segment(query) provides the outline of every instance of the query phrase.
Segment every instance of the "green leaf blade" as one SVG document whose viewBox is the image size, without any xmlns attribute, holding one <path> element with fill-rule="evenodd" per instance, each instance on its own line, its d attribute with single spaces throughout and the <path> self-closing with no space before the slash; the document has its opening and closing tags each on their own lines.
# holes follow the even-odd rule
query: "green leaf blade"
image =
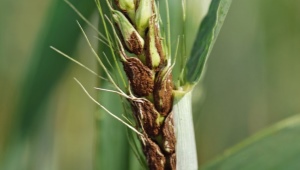
<svg viewBox="0 0 300 170">
<path fill-rule="evenodd" d="M 249 170 L 256 169 L 254 170 L 277 169 L 300 169 L 299 157 L 300 158 L 300 115 L 297 115 L 274 125 L 251 137 L 245 141 L 229 150 L 215 160 L 203 166 L 202 170 L 222 169 L 223 170 L 239 170 L 237 169 Z"/>
<path fill-rule="evenodd" d="M 232 0 L 212 0 L 207 14 L 203 20 L 200 26 L 192 49 L 191 54 L 186 65 L 186 73 L 185 78 L 187 83 L 192 84 L 196 84 L 201 77 L 205 63 L 210 53 L 222 26 L 230 6 Z"/>
</svg>

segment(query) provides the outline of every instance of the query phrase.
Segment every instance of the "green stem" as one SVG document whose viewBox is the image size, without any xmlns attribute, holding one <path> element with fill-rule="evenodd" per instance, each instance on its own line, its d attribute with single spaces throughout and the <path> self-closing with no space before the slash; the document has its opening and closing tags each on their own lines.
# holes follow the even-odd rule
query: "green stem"
<svg viewBox="0 0 300 170">
<path fill-rule="evenodd" d="M 192 114 L 192 104 L 191 106 L 192 98 L 192 93 L 191 91 L 186 94 L 180 99 L 179 99 L 173 107 L 174 115 L 174 120 L 176 136 L 176 150 L 177 162 L 176 166 L 178 170 L 190 169 L 191 170 L 198 169 L 197 156 L 197 155 L 194 130 Z"/>
</svg>

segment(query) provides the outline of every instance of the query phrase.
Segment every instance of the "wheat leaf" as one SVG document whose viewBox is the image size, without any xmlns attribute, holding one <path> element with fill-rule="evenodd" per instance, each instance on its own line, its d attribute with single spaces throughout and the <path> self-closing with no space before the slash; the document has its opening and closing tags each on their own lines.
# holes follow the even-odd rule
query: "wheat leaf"
<svg viewBox="0 0 300 170">
<path fill-rule="evenodd" d="M 191 55 L 186 65 L 186 83 L 194 85 L 198 82 L 202 74 L 205 63 L 212 49 L 222 25 L 224 21 L 230 6 L 232 0 L 212 0 L 207 14 L 203 20 L 199 28 L 191 53 Z"/>
</svg>

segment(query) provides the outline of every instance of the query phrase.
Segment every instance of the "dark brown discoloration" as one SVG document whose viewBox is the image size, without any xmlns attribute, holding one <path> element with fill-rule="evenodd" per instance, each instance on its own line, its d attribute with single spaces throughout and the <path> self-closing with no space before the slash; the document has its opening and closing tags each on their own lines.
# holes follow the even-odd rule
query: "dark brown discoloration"
<svg viewBox="0 0 300 170">
<path fill-rule="evenodd" d="M 151 70 L 145 66 L 143 64 L 139 59 L 135 58 L 127 58 L 126 61 L 123 62 L 124 69 L 128 78 L 130 82 L 131 87 L 134 94 L 140 97 L 141 96 L 147 96 L 153 92 L 154 84 L 154 77 Z"/>
<path fill-rule="evenodd" d="M 165 54 L 163 50 L 162 43 L 162 41 L 160 33 L 159 24 L 155 21 L 156 19 L 156 15 L 153 20 L 155 35 L 155 44 L 161 59 L 161 65 L 164 65 L 164 67 L 166 63 L 165 57 L 166 59 Z M 154 14 L 157 13 L 156 10 L 155 1 L 152 1 L 152 10 Z"/>
<path fill-rule="evenodd" d="M 155 24 L 155 28 L 154 26 L 155 30 L 155 44 L 161 59 L 161 65 L 165 65 L 165 55 L 162 47 L 162 43 L 159 31 L 159 28 L 156 22 Z"/>
<path fill-rule="evenodd" d="M 162 128 L 163 146 L 164 151 L 169 154 L 171 154 L 175 152 L 176 139 L 175 136 L 174 127 L 173 116 L 173 112 L 171 112 L 167 117 L 164 122 L 164 124 Z"/>
<path fill-rule="evenodd" d="M 149 23 L 149 27 L 153 27 L 148 29 L 154 29 L 154 35 L 150 35 L 149 30 L 146 37 L 145 38 L 145 48 L 144 46 L 146 61 L 146 66 L 150 68 L 151 69 L 153 69 L 156 71 L 160 70 L 160 68 L 166 64 L 165 61 L 165 57 L 162 46 L 161 39 L 159 33 L 159 28 L 156 22 L 155 21 L 156 17 L 154 16 L 150 18 Z M 160 62 L 158 66 L 154 68 L 153 67 L 152 63 L 152 59 L 150 45 L 150 40 L 154 40 L 155 44 L 155 47 L 160 57 Z"/>
<path fill-rule="evenodd" d="M 132 108 L 134 118 L 136 119 L 136 123 L 137 129 L 141 131 L 143 135 L 139 136 L 142 143 L 144 153 L 150 170 L 176 170 L 176 153 L 175 149 L 176 141 L 174 127 L 172 107 L 173 103 L 173 88 L 171 70 L 167 65 L 167 58 L 164 43 L 160 35 L 159 23 L 157 17 L 158 17 L 154 0 L 151 0 L 153 14 L 149 21 L 149 26 L 141 37 L 138 32 L 131 28 L 125 32 L 119 29 L 119 25 L 117 25 L 119 37 L 127 52 L 133 53 L 141 59 L 134 57 L 128 57 L 124 51 L 120 53 L 124 70 L 128 78 L 132 90 L 135 97 L 132 96 L 127 98 Z M 120 0 L 115 0 L 116 4 L 123 12 L 128 20 L 134 28 L 134 11 L 128 11 L 120 8 Z M 127 12 L 133 12 L 133 16 L 131 21 Z M 136 9 L 139 5 L 139 0 L 136 0 Z M 126 33 L 126 36 L 121 35 Z"/>
<path fill-rule="evenodd" d="M 145 57 L 146 61 L 145 61 L 146 63 L 145 64 L 149 69 L 153 69 L 152 66 L 152 60 L 149 45 L 150 47 L 150 41 L 149 34 L 147 34 L 147 36 L 145 38 L 145 48 L 144 46 L 145 52 Z"/>
<path fill-rule="evenodd" d="M 135 54 L 138 55 L 142 54 L 143 50 L 143 44 L 140 40 L 138 36 L 139 36 L 137 32 L 136 31 L 132 32 L 129 38 L 127 40 L 122 34 L 122 32 L 120 26 L 117 24 L 115 24 L 116 27 L 118 31 L 119 37 L 123 45 L 127 51 Z M 130 22 L 130 20 L 126 15 L 126 17 Z"/>
<path fill-rule="evenodd" d="M 154 86 L 154 90 L 153 94 L 154 98 L 154 103 L 156 108 L 160 113 L 161 115 L 165 116 L 171 111 L 173 103 L 173 97 L 172 93 L 173 91 L 172 76 L 170 72 L 166 72 L 162 71 L 158 73 L 156 81 Z M 168 74 L 169 75 L 164 75 L 164 74 Z"/>
<path fill-rule="evenodd" d="M 176 170 L 176 154 L 174 153 L 168 157 L 167 169 L 166 167 L 166 169 L 172 170 Z"/>
<path fill-rule="evenodd" d="M 162 152 L 161 151 L 160 147 L 154 142 L 149 138 L 144 138 L 143 141 L 143 147 L 144 153 L 146 156 L 147 162 L 150 170 L 165 170 L 166 163 L 166 159 Z"/>
<path fill-rule="evenodd" d="M 143 50 L 143 46 L 138 37 L 139 35 L 138 36 L 136 30 L 135 32 L 131 32 L 133 33 L 131 34 L 129 39 L 127 40 L 125 40 L 128 46 L 129 51 L 137 55 L 138 55 L 142 54 Z"/>
<path fill-rule="evenodd" d="M 161 129 L 159 122 L 157 121 L 159 114 L 156 110 L 154 106 L 149 100 L 145 99 L 140 99 L 143 101 L 136 101 L 130 102 L 133 104 L 131 104 L 134 110 L 135 114 L 135 115 L 140 122 L 139 122 L 140 124 L 147 134 L 148 135 L 153 137 L 158 135 L 160 131 L 160 127 Z"/>
</svg>

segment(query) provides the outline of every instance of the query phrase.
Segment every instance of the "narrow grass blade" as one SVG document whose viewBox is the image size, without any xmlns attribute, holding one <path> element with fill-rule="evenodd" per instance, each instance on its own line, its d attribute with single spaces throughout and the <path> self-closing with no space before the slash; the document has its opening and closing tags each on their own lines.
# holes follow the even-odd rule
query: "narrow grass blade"
<svg viewBox="0 0 300 170">
<path fill-rule="evenodd" d="M 300 167 L 299 161 L 300 155 L 300 143 L 299 145 L 300 137 L 300 114 L 297 115 L 280 122 L 253 136 L 243 142 L 232 148 L 228 150 L 222 155 L 213 161 L 203 166 L 201 170 L 213 170 L 217 169 L 228 170 L 247 170 L 284 169 L 299 169 Z"/>
<path fill-rule="evenodd" d="M 6 151 L 5 163 L 12 165 L 17 169 L 22 167 L 21 159 L 23 158 L 25 142 L 34 133 L 39 129 L 41 123 L 44 123 L 44 120 L 48 112 L 44 112 L 42 108 L 44 107 L 52 90 L 58 82 L 66 68 L 69 61 L 59 55 L 48 47 L 52 45 L 69 54 L 75 51 L 75 46 L 80 33 L 80 29 L 76 25 L 77 14 L 63 1 L 59 0 L 53 0 L 52 4 L 49 10 L 47 18 L 45 18 L 43 25 L 38 37 L 39 37 L 33 49 L 31 59 L 27 69 L 24 73 L 24 80 L 20 87 L 20 96 L 13 117 L 13 123 L 9 139 L 9 144 Z M 84 16 L 89 17 L 96 8 L 94 2 L 70 0 L 70 2 L 76 6 Z M 18 157 L 14 157 L 13 155 L 18 155 Z"/>
<path fill-rule="evenodd" d="M 22 92 L 16 115 L 17 119 L 17 131 L 22 131 L 21 135 L 25 136 L 38 125 L 39 120 L 43 119 L 43 113 L 39 113 L 40 108 L 46 100 L 53 88 L 59 80 L 67 66 L 68 61 L 49 48 L 50 44 L 71 55 L 74 50 L 77 40 L 80 34 L 80 30 L 76 24 L 77 14 L 63 1 L 58 0 L 55 1 L 47 19 L 46 19 L 44 28 L 41 31 L 40 39 L 37 41 L 28 70 L 25 75 L 25 80 L 21 92 Z M 71 0 L 70 2 L 76 6 L 81 11 L 84 16 L 90 16 L 96 7 L 95 6 L 94 2 L 81 1 Z"/>
<path fill-rule="evenodd" d="M 201 76 L 206 61 L 212 49 L 222 25 L 224 21 L 230 6 L 232 0 L 212 0 L 210 5 L 209 10 L 206 16 L 203 20 L 199 28 L 196 39 L 193 46 L 190 57 L 186 65 L 186 72 L 185 83 L 191 84 L 193 85 L 198 82 Z"/>
</svg>

